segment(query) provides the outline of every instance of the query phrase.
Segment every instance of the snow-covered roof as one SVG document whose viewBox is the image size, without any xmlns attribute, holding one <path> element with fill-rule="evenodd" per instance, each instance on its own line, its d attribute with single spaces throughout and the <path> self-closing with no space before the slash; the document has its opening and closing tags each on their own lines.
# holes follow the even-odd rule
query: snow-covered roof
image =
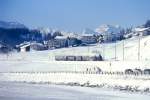
<svg viewBox="0 0 150 100">
<path fill-rule="evenodd" d="M 21 48 L 25 48 L 29 46 L 30 46 L 30 44 L 26 44 L 22 46 L 19 47 Z"/>
<path fill-rule="evenodd" d="M 38 43 L 34 42 L 36 43 L 31 43 L 31 45 L 42 45 L 42 43 Z"/>
<path fill-rule="evenodd" d="M 135 28 L 134 30 L 137 32 L 141 32 L 145 31 L 150 30 L 149 26 L 148 28 Z"/>
<path fill-rule="evenodd" d="M 71 32 L 61 31 L 61 33 L 63 36 L 76 38 L 78 37 L 78 34 Z"/>
<path fill-rule="evenodd" d="M 67 39 L 67 37 L 63 36 L 56 36 L 55 39 Z"/>
<path fill-rule="evenodd" d="M 29 42 L 25 42 L 23 43 L 22 43 L 18 45 L 15 46 L 17 47 L 24 48 L 31 45 L 31 43 Z"/>
</svg>

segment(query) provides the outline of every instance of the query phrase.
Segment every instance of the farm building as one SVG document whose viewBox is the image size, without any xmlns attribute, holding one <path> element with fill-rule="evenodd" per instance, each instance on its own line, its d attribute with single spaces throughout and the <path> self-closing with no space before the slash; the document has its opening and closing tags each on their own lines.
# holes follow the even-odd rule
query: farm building
<svg viewBox="0 0 150 100">
<path fill-rule="evenodd" d="M 78 44 L 78 39 L 73 37 L 69 37 L 67 38 L 68 46 L 73 46 Z"/>
<path fill-rule="evenodd" d="M 80 38 L 82 42 L 82 43 L 91 44 L 98 42 L 97 41 L 96 37 L 94 36 L 92 35 L 94 34 L 82 34 L 82 36 Z"/>
<path fill-rule="evenodd" d="M 78 40 L 76 39 L 78 38 L 69 37 L 61 36 L 57 36 L 53 39 L 49 40 L 47 44 L 48 46 L 48 48 L 59 48 L 71 46 L 76 45 Z"/>
<path fill-rule="evenodd" d="M 19 53 L 20 52 L 29 52 L 30 50 L 30 44 L 31 46 L 30 42 L 26 42 L 22 43 L 20 45 L 16 45 L 16 47 Z"/>
<path fill-rule="evenodd" d="M 31 43 L 31 49 L 38 51 L 47 50 L 47 47 L 44 45 L 40 43 Z"/>
<path fill-rule="evenodd" d="M 53 39 L 48 41 L 48 48 L 58 48 L 65 47 L 67 43 L 67 38 L 63 36 L 57 36 Z"/>
<path fill-rule="evenodd" d="M 138 27 L 134 29 L 135 33 L 138 33 L 135 35 L 145 36 L 150 34 L 150 28 L 143 28 L 139 27 L 138 29 Z"/>
</svg>

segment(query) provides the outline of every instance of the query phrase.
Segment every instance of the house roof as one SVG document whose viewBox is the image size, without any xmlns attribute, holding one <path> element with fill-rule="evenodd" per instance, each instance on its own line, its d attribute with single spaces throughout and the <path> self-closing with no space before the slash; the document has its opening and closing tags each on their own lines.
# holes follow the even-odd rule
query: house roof
<svg viewBox="0 0 150 100">
<path fill-rule="evenodd" d="M 22 43 L 18 45 L 15 46 L 17 47 L 24 48 L 30 46 L 32 44 L 29 42 L 24 42 L 26 43 Z"/>
<path fill-rule="evenodd" d="M 55 39 L 67 39 L 67 37 L 63 36 L 56 36 Z"/>
<path fill-rule="evenodd" d="M 139 32 L 148 31 L 146 30 L 150 31 L 150 30 L 149 26 L 148 28 L 135 28 L 136 33 L 137 32 Z"/>
<path fill-rule="evenodd" d="M 22 46 L 20 46 L 20 48 L 24 48 L 30 46 L 30 44 L 26 44 Z"/>
</svg>

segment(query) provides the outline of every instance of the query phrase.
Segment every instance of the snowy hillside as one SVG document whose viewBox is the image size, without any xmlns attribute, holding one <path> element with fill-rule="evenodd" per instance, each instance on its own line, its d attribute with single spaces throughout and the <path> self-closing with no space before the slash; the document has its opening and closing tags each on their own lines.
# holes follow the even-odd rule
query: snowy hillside
<svg viewBox="0 0 150 100">
<path fill-rule="evenodd" d="M 135 68 L 139 68 L 139 67 L 143 69 L 145 68 L 149 68 L 150 64 L 149 59 L 150 61 L 150 52 L 149 54 L 150 48 L 150 36 L 146 36 L 144 37 L 140 37 L 140 61 L 138 61 L 138 54 L 139 38 L 137 37 L 132 38 L 125 40 L 119 41 L 115 43 L 95 44 L 95 45 L 79 47 L 73 47 L 58 49 L 42 51 L 35 51 L 18 53 L 14 53 L 7 55 L 1 54 L 0 57 L 0 65 L 6 67 L 1 68 L 2 73 L 3 72 L 14 71 L 72 71 L 76 70 L 81 71 L 85 71 L 87 67 L 93 67 L 97 66 L 101 68 L 103 65 L 103 70 L 109 71 L 110 70 L 119 71 L 123 70 L 123 72 L 125 68 L 131 68 L 131 67 Z M 88 61 L 86 62 L 81 62 L 75 61 L 77 62 L 70 62 L 62 61 L 55 62 L 55 56 L 62 55 L 86 55 L 97 54 L 101 54 L 102 56 L 106 61 L 100 62 L 97 61 L 93 62 Z M 124 61 L 123 58 L 123 42 L 124 44 Z M 110 62 L 112 63 L 111 65 L 112 69 L 110 69 Z M 116 55 L 115 53 L 116 50 Z"/>
<path fill-rule="evenodd" d="M 150 52 L 149 54 L 150 46 L 149 48 L 150 42 L 150 36 L 142 36 L 140 37 L 135 37 L 128 39 L 120 41 L 118 41 L 115 43 L 108 43 L 98 44 L 94 44 L 90 46 L 86 46 L 82 47 L 82 46 L 77 47 L 73 47 L 57 49 L 53 50 L 39 51 L 33 51 L 26 53 L 15 53 L 11 54 L 9 59 L 18 59 L 35 60 L 54 60 L 54 58 L 56 55 L 69 54 L 79 55 L 83 53 L 88 55 L 92 53 L 97 53 L 102 55 L 105 60 L 109 60 L 113 61 L 114 60 L 118 60 L 122 61 L 123 59 L 123 47 L 124 49 L 124 60 L 127 61 L 137 61 L 138 59 L 138 52 L 140 52 L 140 59 L 141 61 L 150 60 Z M 1 54 L 0 59 L 4 59 L 7 57 L 3 57 Z M 139 45 L 139 38 L 140 40 L 140 50 L 138 49 Z"/>
</svg>

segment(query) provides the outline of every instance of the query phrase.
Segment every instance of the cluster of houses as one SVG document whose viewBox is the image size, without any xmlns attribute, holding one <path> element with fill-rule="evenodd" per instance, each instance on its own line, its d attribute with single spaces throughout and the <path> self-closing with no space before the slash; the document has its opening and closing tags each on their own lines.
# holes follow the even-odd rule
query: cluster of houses
<svg viewBox="0 0 150 100">
<path fill-rule="evenodd" d="M 134 28 L 131 33 L 127 34 L 124 35 L 125 38 L 130 38 L 136 36 L 145 36 L 150 35 L 150 27 L 147 28 L 140 26 L 135 28 Z"/>
<path fill-rule="evenodd" d="M 16 48 L 18 52 L 28 52 L 32 50 L 40 51 L 43 50 L 47 50 L 47 47 L 41 43 L 31 42 L 26 42 L 22 43 L 20 45 L 16 45 Z"/>
<path fill-rule="evenodd" d="M 41 50 L 45 50 L 52 49 L 61 48 L 73 46 L 81 46 L 85 45 L 84 46 L 89 44 L 93 44 L 98 42 L 97 37 L 93 36 L 95 35 L 89 34 L 82 34 L 81 36 L 77 38 L 75 37 L 59 36 L 57 36 L 53 39 L 47 40 L 49 41 L 44 41 L 43 43 L 29 42 L 25 42 L 21 44 L 16 46 L 17 50 L 20 52 L 27 52 L 31 50 L 37 50 L 37 51 Z"/>
</svg>

